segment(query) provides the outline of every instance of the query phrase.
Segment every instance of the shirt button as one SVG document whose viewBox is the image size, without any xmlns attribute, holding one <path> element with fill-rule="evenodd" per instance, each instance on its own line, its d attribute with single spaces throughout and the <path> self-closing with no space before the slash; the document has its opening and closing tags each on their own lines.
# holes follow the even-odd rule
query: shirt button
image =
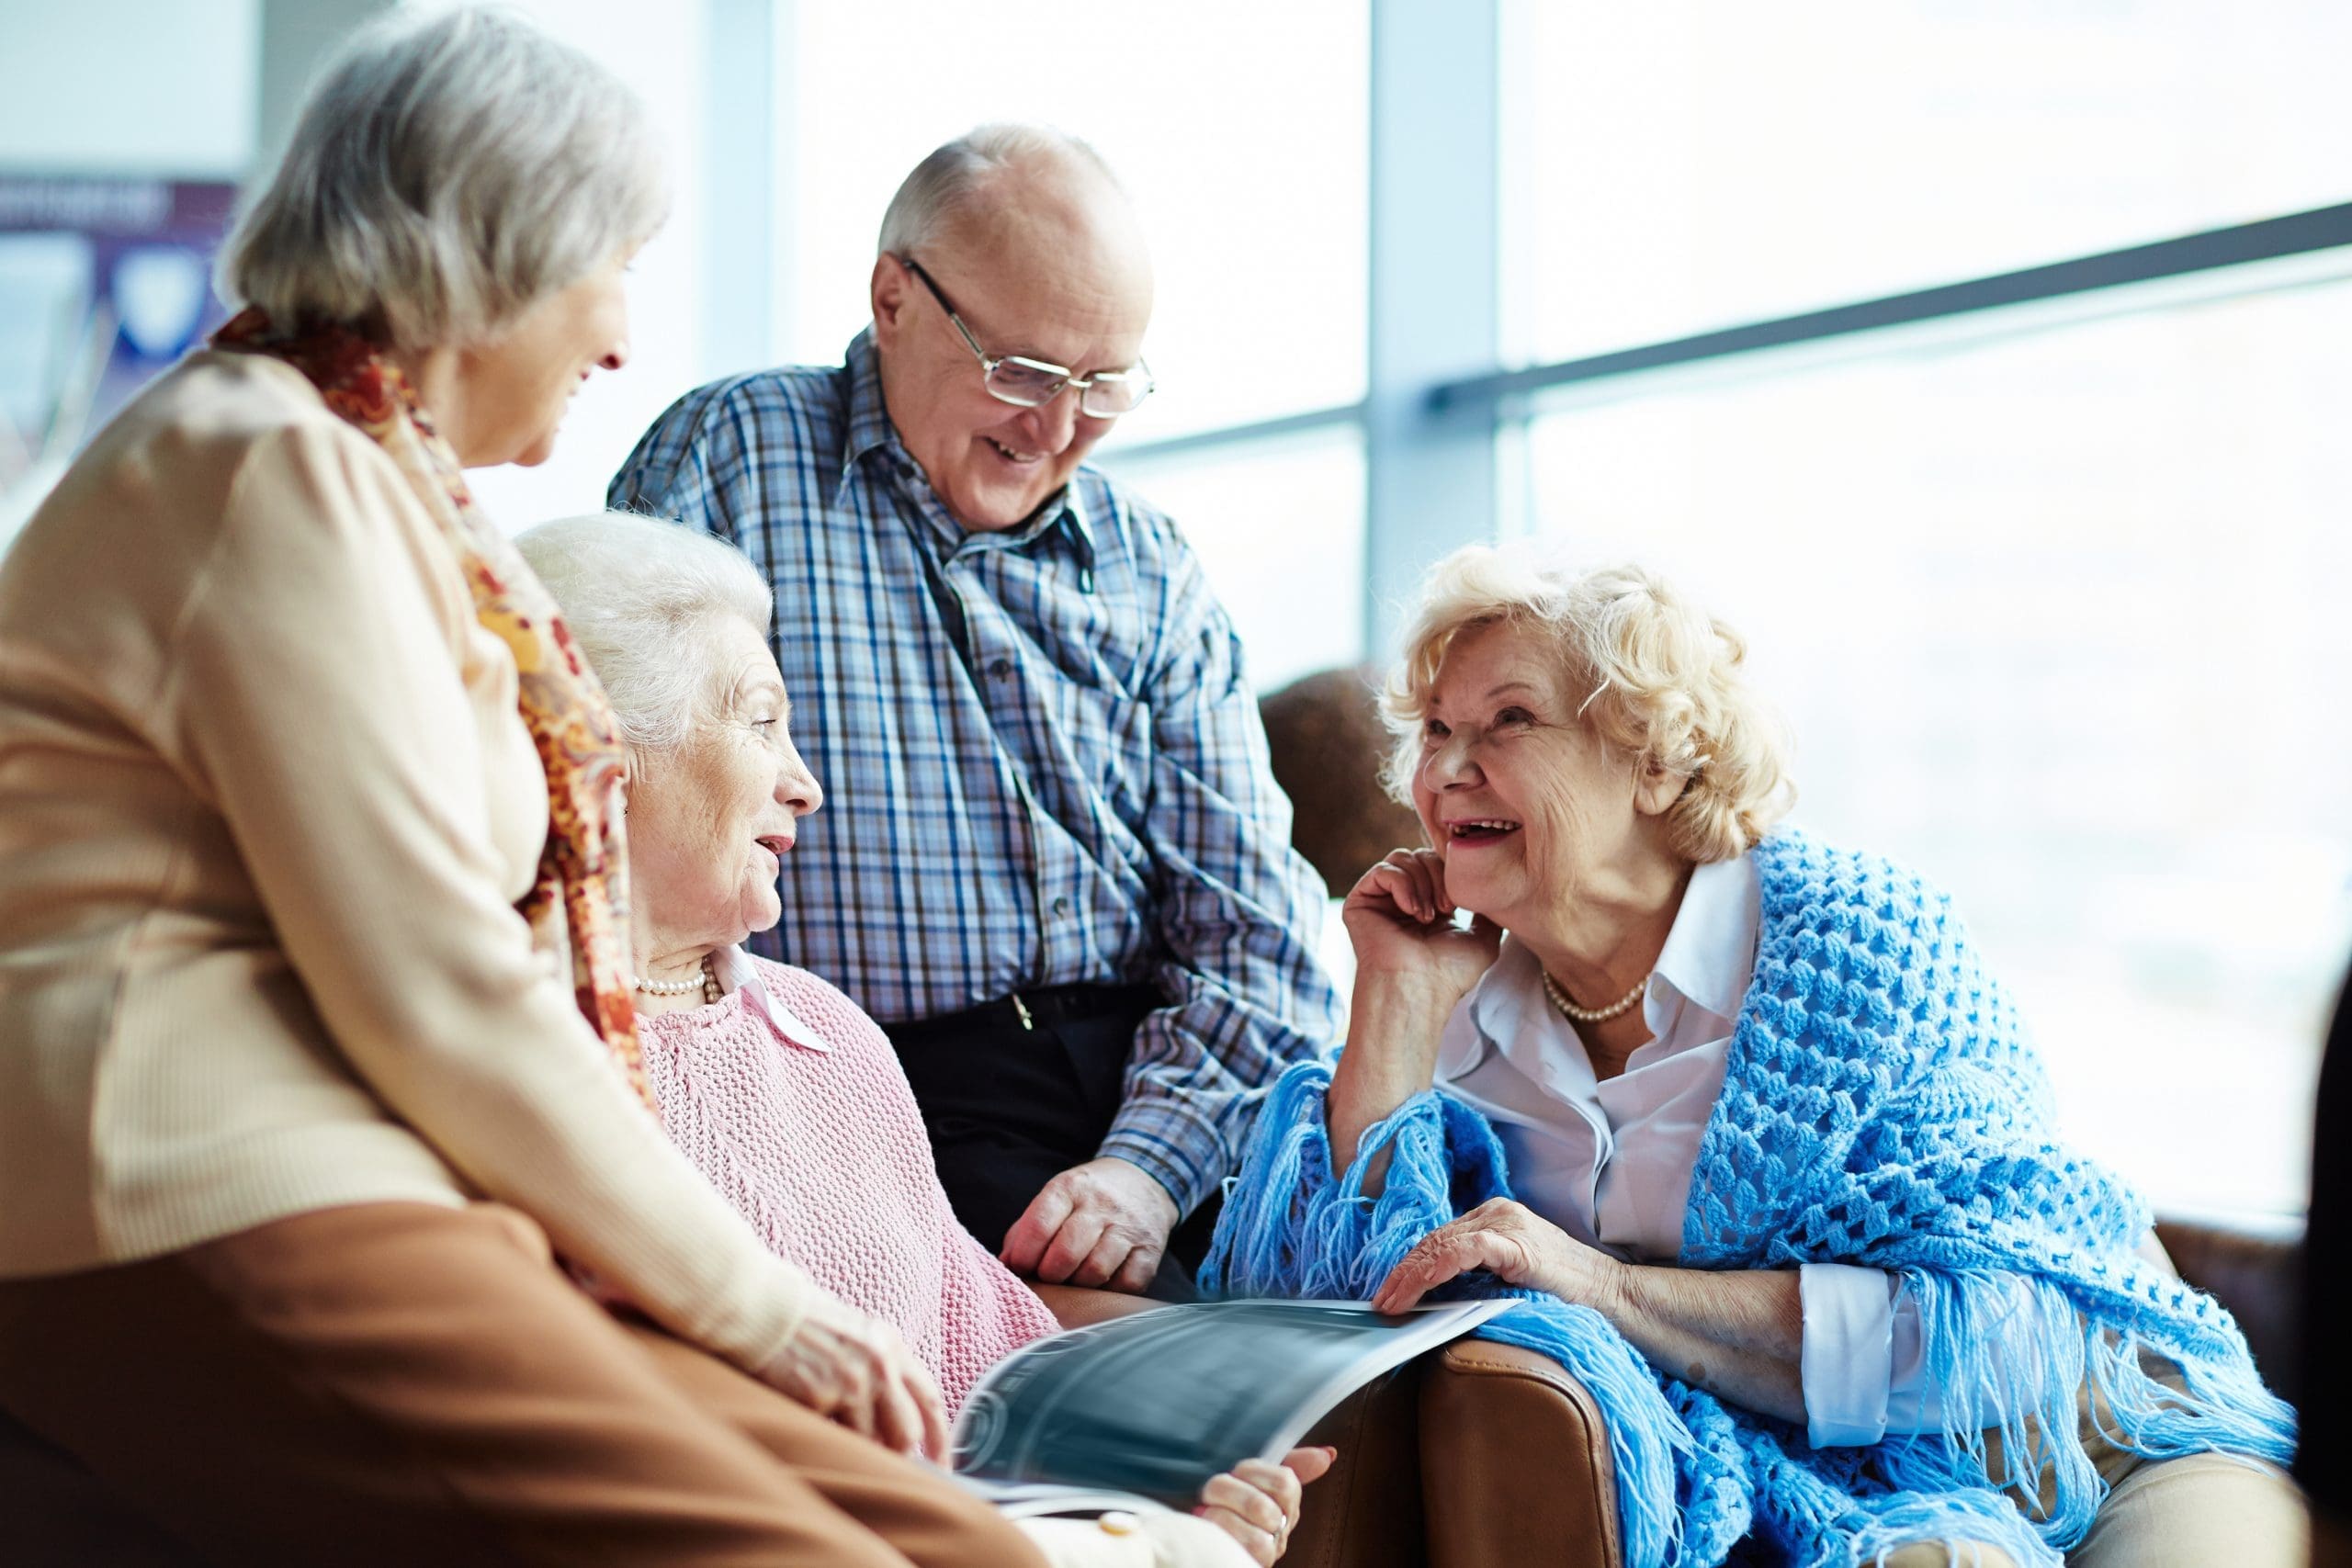
<svg viewBox="0 0 2352 1568">
<path fill-rule="evenodd" d="M 1003 680 L 1009 678 L 1011 671 L 1011 666 L 1009 660 L 999 657 L 989 665 L 989 673 L 993 679 Z"/>
<path fill-rule="evenodd" d="M 1069 911 L 1069 899 L 1065 896 L 1057 896 L 1053 901 L 1052 908 L 1053 914 L 1057 918 L 1066 918 Z"/>
</svg>

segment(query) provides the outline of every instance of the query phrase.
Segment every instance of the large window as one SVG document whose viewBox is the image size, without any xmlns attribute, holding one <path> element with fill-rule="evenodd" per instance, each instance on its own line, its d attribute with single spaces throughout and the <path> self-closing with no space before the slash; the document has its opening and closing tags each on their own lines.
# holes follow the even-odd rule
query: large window
<svg viewBox="0 0 2352 1568">
<path fill-rule="evenodd" d="M 2352 188 L 2352 116 L 2345 110 L 2342 62 L 2352 56 L 2352 7 L 2318 0 L 2248 11 L 2187 0 L 2119 0 L 2054 6 L 2046 0 L 1820 0 L 1800 6 L 1610 6 L 1507 0 L 1505 167 L 1517 177 L 1509 229 L 1524 265 L 1510 293 L 1512 345 L 1532 361 L 1556 360 L 2052 261 L 2338 201 Z"/>
</svg>

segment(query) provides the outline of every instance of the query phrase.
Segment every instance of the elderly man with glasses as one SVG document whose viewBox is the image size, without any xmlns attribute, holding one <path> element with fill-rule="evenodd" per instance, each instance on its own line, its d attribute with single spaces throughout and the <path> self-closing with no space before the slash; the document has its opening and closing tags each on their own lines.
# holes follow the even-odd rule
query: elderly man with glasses
<svg viewBox="0 0 2352 1568">
<path fill-rule="evenodd" d="M 1288 845 L 1289 808 L 1274 784 L 1236 636 L 1175 525 L 1082 459 L 1153 388 L 1141 346 L 1153 299 L 1150 263 L 1135 215 L 1102 159 L 1081 141 L 1034 128 L 998 125 L 948 142 L 913 170 L 887 209 L 870 288 L 874 320 L 838 366 L 735 377 L 689 393 L 660 419 L 612 484 L 612 505 L 679 518 L 735 541 L 776 588 L 775 650 L 795 705 L 796 739 L 831 801 L 781 871 L 782 917 L 766 951 L 841 984 L 889 1032 L 924 1114 L 942 1179 L 962 1222 L 1022 1273 L 1181 1299 L 1262 1085 L 1335 1038 L 1339 1000 L 1315 956 L 1323 890 Z"/>
</svg>

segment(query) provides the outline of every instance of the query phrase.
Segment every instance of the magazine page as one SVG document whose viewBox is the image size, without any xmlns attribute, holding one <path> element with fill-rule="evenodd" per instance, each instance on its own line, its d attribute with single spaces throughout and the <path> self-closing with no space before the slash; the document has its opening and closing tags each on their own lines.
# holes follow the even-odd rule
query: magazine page
<svg viewBox="0 0 2352 1568">
<path fill-rule="evenodd" d="M 1436 1304 L 1395 1317 L 1350 1302 L 1252 1300 L 1176 1304 L 1077 1328 L 1031 1343 L 989 1371 L 968 1396 L 955 1426 L 954 1469 L 977 1480 L 1128 1493 L 1190 1508 L 1205 1482 L 1246 1458 L 1280 1459 L 1329 1409 L 1377 1375 L 1458 1337 L 1514 1303 L 1507 1300 Z"/>
<path fill-rule="evenodd" d="M 1042 1483 L 1001 1482 L 951 1472 L 951 1480 L 994 1506 L 1001 1514 L 1012 1518 L 1053 1515 L 1093 1515 L 1120 1510 L 1141 1513 L 1171 1511 L 1156 1500 L 1114 1489 Z"/>
</svg>

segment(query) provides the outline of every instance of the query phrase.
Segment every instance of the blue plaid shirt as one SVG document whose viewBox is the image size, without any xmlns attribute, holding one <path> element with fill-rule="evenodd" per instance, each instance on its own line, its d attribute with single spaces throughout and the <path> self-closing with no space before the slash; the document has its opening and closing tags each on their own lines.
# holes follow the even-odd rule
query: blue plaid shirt
<svg viewBox="0 0 2352 1568">
<path fill-rule="evenodd" d="M 1289 847 L 1290 807 L 1274 784 L 1238 638 L 1175 525 L 1087 467 L 1023 528 L 967 533 L 937 500 L 888 419 L 870 333 L 859 335 L 841 368 L 794 368 L 734 377 L 688 393 L 655 423 L 610 486 L 612 506 L 676 518 L 735 542 L 776 589 L 775 652 L 793 702 L 795 739 L 829 795 L 783 867 L 781 922 L 759 948 L 834 981 L 885 1023 L 946 1014 L 1018 991 L 1075 982 L 1154 981 L 1170 1001 L 1138 1028 L 1120 1111 L 1101 1148 L 1150 1171 L 1189 1213 L 1233 1168 L 1261 1086 L 1336 1038 L 1340 1001 L 1314 953 L 1324 904 L 1320 880 Z"/>
</svg>

